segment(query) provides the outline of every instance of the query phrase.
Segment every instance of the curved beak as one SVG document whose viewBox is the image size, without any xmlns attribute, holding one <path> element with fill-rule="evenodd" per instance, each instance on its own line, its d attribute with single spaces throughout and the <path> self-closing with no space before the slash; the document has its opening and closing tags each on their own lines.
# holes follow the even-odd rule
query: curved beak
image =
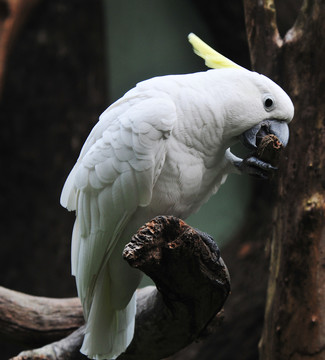
<svg viewBox="0 0 325 360">
<path fill-rule="evenodd" d="M 284 147 L 287 145 L 289 138 L 289 128 L 286 122 L 273 119 L 264 120 L 257 125 L 246 131 L 241 135 L 241 140 L 244 145 L 249 148 L 254 150 L 265 136 L 271 134 L 275 135 L 277 137 Z"/>
</svg>

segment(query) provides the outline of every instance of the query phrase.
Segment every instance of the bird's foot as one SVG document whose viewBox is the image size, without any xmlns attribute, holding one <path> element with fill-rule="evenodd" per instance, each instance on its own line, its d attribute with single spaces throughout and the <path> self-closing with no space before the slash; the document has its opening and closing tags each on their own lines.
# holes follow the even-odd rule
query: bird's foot
<svg viewBox="0 0 325 360">
<path fill-rule="evenodd" d="M 237 161 L 233 164 L 243 173 L 249 174 L 249 175 L 264 179 L 269 179 L 271 174 L 276 170 L 277 170 L 277 168 L 266 162 L 254 156 L 250 156 L 240 161 Z"/>
</svg>

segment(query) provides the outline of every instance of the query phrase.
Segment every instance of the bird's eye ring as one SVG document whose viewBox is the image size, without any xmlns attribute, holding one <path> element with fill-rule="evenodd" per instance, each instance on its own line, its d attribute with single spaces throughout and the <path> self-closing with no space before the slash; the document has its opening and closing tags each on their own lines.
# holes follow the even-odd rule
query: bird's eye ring
<svg viewBox="0 0 325 360">
<path fill-rule="evenodd" d="M 265 95 L 263 99 L 263 101 L 264 107 L 266 111 L 270 111 L 274 108 L 275 104 L 274 98 L 270 95 Z"/>
</svg>

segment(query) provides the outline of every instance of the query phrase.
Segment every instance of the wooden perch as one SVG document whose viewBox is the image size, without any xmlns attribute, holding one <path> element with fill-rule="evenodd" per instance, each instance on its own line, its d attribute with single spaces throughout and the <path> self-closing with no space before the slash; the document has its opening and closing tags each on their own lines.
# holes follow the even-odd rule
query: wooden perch
<svg viewBox="0 0 325 360">
<path fill-rule="evenodd" d="M 63 338 L 78 328 L 84 323 L 81 304 L 78 298 L 57 299 L 51 298 L 33 296 L 0 287 L 0 336 L 30 346 L 37 346 Z"/>
<path fill-rule="evenodd" d="M 219 252 L 214 242 L 207 235 L 202 237 L 199 233 L 182 221 L 173 217 L 166 217 L 162 216 L 154 219 L 141 228 L 124 250 L 124 256 L 131 266 L 139 269 L 148 275 L 155 283 L 158 290 L 152 291 L 145 304 L 138 302 L 134 339 L 124 355 L 121 355 L 118 359 L 122 360 L 133 359 L 160 359 L 168 356 L 178 351 L 198 338 L 207 325 L 221 309 L 230 291 L 229 275 L 226 267 L 219 256 Z"/>
<path fill-rule="evenodd" d="M 127 350 L 117 358 L 121 360 L 160 359 L 168 356 L 180 350 L 195 340 L 204 335 L 208 325 L 217 326 L 220 315 L 216 315 L 221 309 L 230 291 L 230 283 L 228 271 L 223 261 L 219 256 L 219 251 L 216 245 L 208 235 L 195 230 L 177 218 L 161 216 L 154 219 L 141 228 L 125 248 L 123 255 L 130 265 L 141 270 L 153 279 L 157 287 L 148 287 L 137 291 L 137 309 L 134 338 Z M 82 324 L 81 307 L 78 299 L 55 299 L 37 298 L 0 288 L 0 296 L 4 293 L 0 306 L 0 332 L 9 338 L 34 344 L 36 339 L 31 333 L 37 330 L 41 342 L 57 339 L 58 335 L 68 333 Z M 83 325 L 80 328 L 65 338 L 35 350 L 21 352 L 14 360 L 33 360 L 37 359 L 70 360 L 81 358 L 79 350 L 83 337 Z M 17 333 L 8 329 L 20 329 Z"/>
</svg>

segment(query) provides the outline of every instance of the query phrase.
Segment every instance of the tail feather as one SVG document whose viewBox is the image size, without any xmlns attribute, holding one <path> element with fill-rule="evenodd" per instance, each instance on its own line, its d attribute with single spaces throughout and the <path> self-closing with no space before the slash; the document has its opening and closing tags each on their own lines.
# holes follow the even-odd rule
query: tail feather
<svg viewBox="0 0 325 360">
<path fill-rule="evenodd" d="M 87 322 L 86 330 L 83 344 L 80 351 L 84 354 L 93 359 L 99 360 L 106 359 L 113 359 L 126 350 L 133 337 L 136 308 L 136 297 L 135 293 L 125 309 L 119 310 L 115 310 L 110 303 L 110 279 L 107 271 L 102 271 L 97 281 L 93 299 Z"/>
</svg>

